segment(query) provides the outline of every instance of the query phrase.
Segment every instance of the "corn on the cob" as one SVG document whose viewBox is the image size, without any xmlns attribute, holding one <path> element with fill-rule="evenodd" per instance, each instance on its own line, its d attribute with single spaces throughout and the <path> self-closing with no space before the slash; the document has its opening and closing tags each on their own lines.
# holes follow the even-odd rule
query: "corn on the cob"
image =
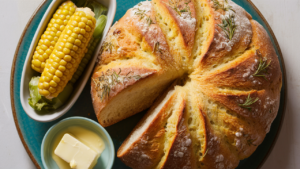
<svg viewBox="0 0 300 169">
<path fill-rule="evenodd" d="M 33 58 L 31 64 L 32 69 L 33 69 L 38 72 L 42 73 L 46 63 L 46 61 L 49 57 L 53 50 L 56 43 L 59 38 L 59 37 L 67 24 L 70 18 L 75 12 L 76 8 L 75 4 L 70 1 L 67 1 L 60 5 L 50 21 L 46 29 L 46 30 L 39 41 L 35 51 L 33 55 Z"/>
<path fill-rule="evenodd" d="M 94 17 L 94 13 L 88 8 L 78 8 L 74 14 L 70 19 L 66 27 L 59 38 L 57 44 L 56 44 L 52 53 L 46 63 L 45 68 L 39 81 L 38 87 L 39 89 L 39 93 L 49 99 L 59 96 L 57 95 L 62 91 L 77 69 L 84 55 L 87 50 L 86 48 L 92 36 L 93 32 L 95 28 L 96 20 Z"/>
<path fill-rule="evenodd" d="M 69 81 L 74 84 L 78 79 L 80 77 L 89 61 L 93 55 L 96 47 L 98 43 L 100 40 L 100 38 L 98 38 L 96 39 L 92 38 L 88 46 L 88 50 L 87 52 L 80 63 L 80 65 L 79 65 L 77 70 L 72 77 L 73 78 Z"/>
<path fill-rule="evenodd" d="M 95 49 L 97 45 L 101 39 L 103 31 L 105 27 L 107 19 L 107 17 L 98 12 L 99 17 L 97 17 L 96 26 L 93 36 L 88 46 L 88 51 L 83 58 L 77 70 L 74 74 L 70 82 L 74 84 L 76 82 L 83 72 L 87 64 L 93 55 L 95 51 Z M 103 11 L 105 12 L 105 8 Z M 99 6 L 102 7 L 102 6 L 103 5 Z M 96 13 L 95 15 L 97 15 Z"/>
</svg>

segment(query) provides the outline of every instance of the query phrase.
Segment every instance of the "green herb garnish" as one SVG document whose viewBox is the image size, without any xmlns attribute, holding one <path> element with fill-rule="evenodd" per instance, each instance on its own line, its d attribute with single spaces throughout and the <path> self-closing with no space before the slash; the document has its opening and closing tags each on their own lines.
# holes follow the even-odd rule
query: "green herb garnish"
<svg viewBox="0 0 300 169">
<path fill-rule="evenodd" d="M 259 57 L 260 55 L 260 61 L 258 67 L 256 71 L 253 75 L 253 76 L 262 77 L 266 80 L 267 80 L 265 76 L 266 75 L 260 74 L 262 73 L 266 71 L 266 70 L 269 66 L 271 62 L 270 60 L 267 64 L 267 60 L 263 60 L 263 58 L 259 50 L 256 51 L 256 52 Z"/>
<path fill-rule="evenodd" d="M 258 96 L 256 99 L 255 97 L 255 99 L 250 97 L 250 94 L 249 94 L 247 99 L 246 100 L 243 104 L 239 104 L 240 107 L 245 108 L 251 111 L 252 108 L 250 107 L 249 106 L 253 104 L 259 100 Z"/>
<path fill-rule="evenodd" d="M 133 73 L 132 71 L 131 71 L 124 76 L 121 76 L 121 71 L 122 71 L 120 67 L 118 74 L 115 70 L 112 70 L 108 69 L 104 74 L 102 71 L 102 75 L 99 77 L 94 79 L 93 77 L 92 79 L 95 84 L 98 91 L 100 91 L 100 94 L 99 92 L 98 97 L 100 97 L 101 101 L 107 99 L 113 87 L 118 84 L 123 83 L 123 85 L 126 81 L 127 80 L 134 78 L 136 80 L 142 79 L 140 75 L 129 75 Z"/>
<path fill-rule="evenodd" d="M 100 54 L 102 54 L 103 51 L 109 51 L 111 55 L 112 52 L 112 49 L 114 45 L 110 42 L 104 42 L 100 50 Z"/>
<path fill-rule="evenodd" d="M 247 139 L 247 142 L 248 146 L 254 145 L 252 146 L 258 146 L 252 143 L 256 140 L 249 138 L 251 139 Z"/>
<path fill-rule="evenodd" d="M 234 10 L 233 10 L 232 6 L 228 5 L 228 1 L 226 0 L 222 3 L 224 4 L 222 4 L 217 0 L 212 0 L 214 5 L 213 8 L 215 8 L 215 10 L 219 10 L 220 9 L 225 11 L 229 11 L 230 10 L 234 12 L 236 11 Z"/>
<path fill-rule="evenodd" d="M 218 24 L 218 25 L 225 33 L 228 39 L 231 40 L 233 38 L 235 31 L 236 27 L 237 27 L 235 23 L 234 18 L 236 16 L 232 15 L 230 15 L 222 20 L 222 24 Z"/>
<path fill-rule="evenodd" d="M 139 17 L 140 20 L 144 18 L 147 18 L 145 19 L 148 24 L 149 27 L 153 22 L 149 16 L 147 16 L 145 12 L 147 11 L 143 10 L 142 10 L 138 8 L 133 8 L 137 10 L 134 14 L 139 16 L 140 18 Z"/>
<path fill-rule="evenodd" d="M 209 149 L 208 148 L 202 158 L 204 158 L 207 154 Z"/>
<path fill-rule="evenodd" d="M 185 3 L 185 7 L 183 9 L 179 9 L 179 5 L 177 1 L 175 3 L 173 0 L 169 0 L 169 3 L 168 4 L 164 2 L 162 3 L 164 3 L 171 8 L 179 15 L 181 16 L 182 12 L 189 12 L 190 16 L 191 15 L 190 8 L 188 5 L 190 1 L 186 2 Z"/>
</svg>

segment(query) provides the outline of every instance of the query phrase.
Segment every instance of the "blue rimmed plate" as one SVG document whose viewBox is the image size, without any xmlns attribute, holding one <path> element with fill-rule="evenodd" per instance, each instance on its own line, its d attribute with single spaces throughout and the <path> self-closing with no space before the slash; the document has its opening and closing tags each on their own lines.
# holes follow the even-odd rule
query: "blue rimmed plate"
<svg viewBox="0 0 300 169">
<path fill-rule="evenodd" d="M 46 123 L 37 122 L 28 117 L 21 106 L 20 97 L 20 85 L 22 70 L 28 50 L 39 23 L 52 0 L 46 0 L 40 5 L 31 18 L 24 30 L 17 47 L 13 62 L 11 74 L 11 97 L 12 111 L 17 129 L 24 146 L 35 165 L 39 168 L 43 168 L 40 153 L 41 145 L 43 137 L 47 130 L 55 123 L 64 118 L 72 116 L 80 116 L 87 117 L 96 121 L 97 121 L 94 112 L 90 95 L 90 82 L 88 82 L 79 98 L 71 109 L 63 116 L 54 122 Z M 284 64 L 284 62 L 281 51 L 275 36 L 268 23 L 259 11 L 250 0 L 233 0 L 251 14 L 253 18 L 263 25 L 269 34 L 281 65 L 281 69 L 283 73 L 283 84 L 281 94 L 281 102 L 278 114 L 272 125 L 270 132 L 267 135 L 264 141 L 250 157 L 240 162 L 238 169 L 250 169 L 259 168 L 267 158 L 275 143 L 281 128 L 285 111 L 286 95 L 286 74 Z M 136 115 L 112 126 L 106 128 L 113 140 L 116 151 L 123 141 L 139 120 L 145 113 L 140 113 Z M 141 0 L 117 0 L 117 12 L 114 21 L 118 20 L 124 15 L 127 10 L 136 4 Z M 128 168 L 116 157 L 113 168 Z"/>
</svg>

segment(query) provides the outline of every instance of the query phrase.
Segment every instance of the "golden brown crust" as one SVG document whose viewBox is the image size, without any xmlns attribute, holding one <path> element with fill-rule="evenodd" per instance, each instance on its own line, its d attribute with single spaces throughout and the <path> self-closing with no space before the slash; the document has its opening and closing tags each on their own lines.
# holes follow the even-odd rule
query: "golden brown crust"
<svg viewBox="0 0 300 169">
<path fill-rule="evenodd" d="M 117 152 L 117 156 L 128 166 L 139 169 L 149 169 L 153 168 L 158 164 L 161 159 L 163 155 L 165 134 L 165 129 L 168 118 L 171 116 L 171 109 L 176 98 L 177 94 L 173 91 L 174 87 L 170 87 L 164 95 L 159 99 L 138 124 L 131 133 L 131 135 L 136 133 L 134 132 L 144 125 L 146 120 L 152 115 L 154 111 L 158 111 L 156 115 L 150 122 L 149 126 L 144 130 L 142 132 L 134 142 L 130 144 L 130 147 L 125 147 L 126 144 L 132 140 L 129 137 L 126 139 Z M 167 97 L 163 105 L 159 107 L 164 98 Z"/>
<path fill-rule="evenodd" d="M 188 169 L 192 169 L 196 168 L 196 161 L 197 161 L 192 149 L 192 143 L 191 136 L 188 129 L 186 122 L 186 119 L 185 119 L 181 117 L 181 119 L 177 126 L 177 132 L 175 140 L 170 149 L 170 151 L 165 163 L 161 168 L 166 169 L 171 169 L 169 168 L 176 169 L 181 169 L 183 168 Z M 182 114 L 185 113 L 183 109 Z"/>
<path fill-rule="evenodd" d="M 184 17 L 188 17 L 185 15 L 192 15 L 189 17 L 194 18 L 195 18 L 195 11 L 194 2 L 191 0 L 174 0 L 172 4 L 167 0 L 161 0 L 160 2 L 163 4 L 170 14 L 175 21 L 178 26 L 180 33 L 180 37 L 181 35 L 184 40 L 185 47 L 186 46 L 191 49 L 193 47 L 194 41 L 195 31 L 195 27 L 186 22 L 183 18 Z M 184 10 L 189 10 L 190 13 L 188 14 L 181 13 L 180 11 L 186 11 Z M 173 9 L 176 8 L 176 10 Z"/>
<path fill-rule="evenodd" d="M 107 124 L 102 122 L 104 121 L 100 119 L 99 120 L 101 111 L 117 94 L 118 94 L 128 87 L 138 83 L 138 82 L 142 81 L 146 78 L 150 77 L 156 73 L 156 70 L 152 69 L 142 68 L 137 66 L 135 67 L 123 67 L 119 66 L 121 67 L 117 67 L 109 68 L 105 67 L 98 71 L 93 74 L 91 84 L 91 93 L 93 104 L 94 110 L 99 122 L 102 126 L 107 126 L 115 123 L 117 123 L 113 121 Z M 106 92 L 104 87 L 102 86 L 104 85 L 109 85 L 109 93 Z M 113 81 L 115 81 L 108 84 L 106 79 Z"/>
<path fill-rule="evenodd" d="M 252 35 L 252 29 L 250 21 L 251 18 L 247 12 L 239 6 L 229 0 L 229 4 L 235 12 L 226 11 L 219 9 L 214 11 L 214 37 L 212 42 L 208 51 L 201 60 L 199 67 L 202 72 L 209 70 L 216 65 L 219 65 L 234 57 L 245 50 L 249 45 L 251 41 Z M 235 28 L 235 30 L 232 39 L 230 40 L 227 35 L 221 27 L 224 26 L 223 21 L 233 16 L 235 23 L 240 25 Z M 211 2 L 213 9 L 215 9 L 213 3 Z"/>
<path fill-rule="evenodd" d="M 170 1 L 166 0 L 152 0 L 153 4 L 156 15 L 156 19 L 163 32 L 166 36 L 167 43 L 170 47 L 170 52 L 173 56 L 175 60 L 179 65 L 178 69 L 184 68 L 185 70 L 188 66 L 184 63 L 191 59 L 190 58 L 194 42 L 196 26 L 194 2 L 190 0 L 174 0 Z"/>
<path fill-rule="evenodd" d="M 148 74 L 142 80 L 160 79 L 166 75 L 173 75 L 174 79 L 189 74 L 180 86 L 175 87 L 173 95 L 169 98 L 166 94 L 161 97 L 125 141 L 118 151 L 118 157 L 127 165 L 133 168 L 172 168 L 231 169 L 237 167 L 240 161 L 250 156 L 262 142 L 276 116 L 279 107 L 280 93 L 282 81 L 281 71 L 275 50 L 267 33 L 262 26 L 258 23 L 243 9 L 230 0 L 223 6 L 218 7 L 210 0 L 154 0 L 150 2 L 145 2 L 129 10 L 121 20 L 113 26 L 106 40 L 117 46 L 111 50 L 107 47 L 102 53 L 99 64 L 96 68 L 93 76 L 98 77 L 107 67 L 116 69 L 128 63 L 127 68 L 131 68 L 139 74 Z M 228 17 L 236 24 L 232 36 L 222 27 Z M 105 101 L 94 103 L 96 113 L 101 111 L 97 106 L 106 107 Z M 121 88 L 116 93 L 111 95 L 108 100 L 121 93 L 125 89 Z M 139 81 L 131 80 L 130 84 L 133 89 Z M 141 18 L 139 14 L 140 10 L 145 10 L 146 15 Z M 159 111 L 155 110 L 160 103 L 163 105 Z M 147 26 L 146 22 L 149 17 L 152 22 Z M 189 20 L 185 20 L 181 17 L 188 15 Z M 92 94 L 97 92 L 94 88 L 92 83 Z M 145 121 L 150 119 L 150 123 L 145 125 Z M 170 111 L 176 107 L 176 111 Z M 161 101 L 167 99 L 166 103 Z"/>
</svg>

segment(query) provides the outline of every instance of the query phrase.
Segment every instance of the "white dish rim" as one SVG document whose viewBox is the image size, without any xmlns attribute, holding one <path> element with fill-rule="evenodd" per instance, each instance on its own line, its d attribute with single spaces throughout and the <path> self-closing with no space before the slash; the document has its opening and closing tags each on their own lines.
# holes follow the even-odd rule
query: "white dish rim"
<svg viewBox="0 0 300 169">
<path fill-rule="evenodd" d="M 89 62 L 89 63 L 74 87 L 73 92 L 67 102 L 62 107 L 58 109 L 53 111 L 53 113 L 49 114 L 38 114 L 28 103 L 29 93 L 29 89 L 28 87 L 30 79 L 35 75 L 34 70 L 32 70 L 30 65 L 31 61 L 32 55 L 38 42 L 39 38 L 44 31 L 46 27 L 48 22 L 44 22 L 50 19 L 57 8 L 64 0 L 53 0 L 47 9 L 40 22 L 32 40 L 24 64 L 22 71 L 21 83 L 20 84 L 20 100 L 23 108 L 27 115 L 34 120 L 41 122 L 49 122 L 57 119 L 65 114 L 75 103 L 82 92 L 94 68 L 95 63 L 101 46 L 113 22 L 115 16 L 116 10 L 116 0 L 96 0 L 108 7 L 107 22 L 101 41 L 98 45 L 95 53 L 93 57 Z M 29 75 L 31 77 L 25 77 Z M 27 73 L 31 73 L 30 75 Z"/>
</svg>

